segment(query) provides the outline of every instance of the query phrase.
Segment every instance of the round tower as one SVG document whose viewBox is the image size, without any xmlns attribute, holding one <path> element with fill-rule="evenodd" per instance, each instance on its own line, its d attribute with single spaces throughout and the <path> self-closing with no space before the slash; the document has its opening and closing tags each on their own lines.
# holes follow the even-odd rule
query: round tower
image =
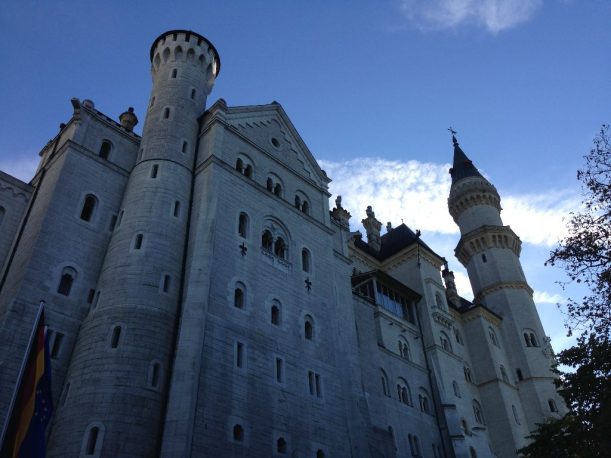
<svg viewBox="0 0 611 458">
<path fill-rule="evenodd" d="M 495 187 L 484 178 L 462 150 L 453 135 L 454 153 L 454 162 L 451 170 L 452 182 L 448 203 L 450 213 L 460 228 L 461 238 L 455 250 L 456 257 L 467 269 L 474 296 L 474 303 L 483 304 L 502 317 L 502 331 L 505 350 L 512 365 L 513 380 L 517 384 L 530 429 L 534 431 L 535 425 L 562 408 L 562 402 L 557 394 L 553 383 L 554 375 L 551 370 L 551 348 L 545 334 L 532 297 L 533 291 L 527 282 L 520 261 L 521 241 L 509 226 L 504 226 L 500 216 L 500 197 Z"/>
<path fill-rule="evenodd" d="M 199 118 L 204 113 L 206 100 L 220 69 L 219 55 L 213 45 L 200 34 L 184 30 L 173 30 L 160 35 L 153 43 L 150 54 L 153 85 L 137 162 L 131 172 L 114 232 L 105 259 L 92 308 L 81 328 L 49 441 L 49 456 L 76 456 L 83 454 L 98 456 L 156 456 L 159 450 L 163 418 L 180 296 L 183 260 L 195 154 L 199 130 Z"/>
</svg>

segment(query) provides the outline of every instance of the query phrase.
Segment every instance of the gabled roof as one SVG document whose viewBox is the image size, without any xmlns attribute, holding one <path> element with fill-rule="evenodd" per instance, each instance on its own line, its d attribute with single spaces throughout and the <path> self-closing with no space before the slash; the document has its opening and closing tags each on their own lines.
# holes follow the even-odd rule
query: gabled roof
<svg viewBox="0 0 611 458">
<path fill-rule="evenodd" d="M 312 171 L 322 183 L 328 184 L 331 180 L 321 168 L 281 105 L 275 101 L 269 104 L 261 105 L 239 106 L 228 107 L 223 99 L 220 99 L 209 108 L 208 112 L 213 113 L 220 109 L 224 114 L 224 121 L 248 137 L 247 130 L 275 122 L 279 125 L 285 140 L 290 144 L 288 149 L 296 156 L 298 161 L 302 162 L 305 168 Z M 281 153 L 268 145 L 259 145 L 269 152 L 279 156 L 282 160 Z M 285 156 L 285 161 L 289 166 L 290 158 Z"/>
<path fill-rule="evenodd" d="M 449 170 L 452 178 L 452 184 L 464 178 L 475 176 L 483 177 L 481 174 L 472 162 L 461 149 L 455 136 L 453 134 L 452 139 L 454 147 L 453 167 Z"/>
<path fill-rule="evenodd" d="M 404 224 L 402 224 L 392 229 L 381 237 L 381 247 L 379 252 L 370 247 L 368 244 L 361 239 L 354 239 L 354 246 L 364 252 L 381 261 L 390 257 L 413 244 L 419 244 L 424 248 L 438 256 L 432 249 L 421 240 L 419 234 L 417 234 Z"/>
</svg>

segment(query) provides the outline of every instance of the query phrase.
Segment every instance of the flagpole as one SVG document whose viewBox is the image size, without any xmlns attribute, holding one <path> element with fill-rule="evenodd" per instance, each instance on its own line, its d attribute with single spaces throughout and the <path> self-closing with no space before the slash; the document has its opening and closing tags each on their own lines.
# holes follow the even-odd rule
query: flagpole
<svg viewBox="0 0 611 458">
<path fill-rule="evenodd" d="M 4 448 L 5 436 L 11 419 L 15 402 L 21 383 L 32 345 L 37 332 L 38 326 L 45 304 L 45 300 L 40 300 L 38 310 L 32 330 L 29 339 L 24 358 L 22 360 L 17 380 L 13 392 L 11 400 L 4 423 L 1 436 L 0 437 L 0 451 Z"/>
</svg>

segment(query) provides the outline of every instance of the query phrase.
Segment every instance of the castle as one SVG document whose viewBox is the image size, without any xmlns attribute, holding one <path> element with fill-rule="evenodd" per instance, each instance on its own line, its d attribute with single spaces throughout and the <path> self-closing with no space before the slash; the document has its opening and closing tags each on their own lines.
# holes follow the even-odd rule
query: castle
<svg viewBox="0 0 611 458">
<path fill-rule="evenodd" d="M 93 101 L 72 99 L 73 116 L 41 151 L 39 168 L 29 184 L 0 172 L 0 338 L 0 418 L 5 419 L 40 298 L 45 300 L 53 379 L 54 415 L 47 431 L 48 457 L 270 457 L 514 457 L 537 422 L 562 414 L 565 409 L 553 385 L 552 354 L 519 261 L 521 239 L 500 218 L 500 197 L 494 186 L 480 174 L 455 139 L 449 210 L 461 233 L 455 255 L 467 269 L 475 297 L 472 303 L 459 296 L 448 263 L 406 225 L 383 227 L 369 207 L 362 222 L 368 240 L 349 229 L 350 214 L 338 198 L 330 211 L 327 177 L 279 104 L 229 107 L 222 98 L 206 109 L 206 101 L 221 68 L 218 52 L 206 38 L 192 31 L 172 30 L 156 38 L 150 51 L 153 86 L 141 137 L 132 131 L 138 120 L 132 108 L 120 115 L 119 123 L 94 108 Z"/>
</svg>

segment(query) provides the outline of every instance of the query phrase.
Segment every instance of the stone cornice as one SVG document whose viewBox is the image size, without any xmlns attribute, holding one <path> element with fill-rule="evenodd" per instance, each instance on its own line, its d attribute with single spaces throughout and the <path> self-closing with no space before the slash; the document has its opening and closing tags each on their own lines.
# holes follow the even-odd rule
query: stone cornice
<svg viewBox="0 0 611 458">
<path fill-rule="evenodd" d="M 462 317 L 465 322 L 474 320 L 478 318 L 482 318 L 494 325 L 499 327 L 501 323 L 501 318 L 489 310 L 485 307 L 481 305 L 477 305 L 462 313 Z"/>
<path fill-rule="evenodd" d="M 532 297 L 534 290 L 524 281 L 513 281 L 511 282 L 497 282 L 487 286 L 476 292 L 475 295 L 474 302 L 484 302 L 485 297 L 490 294 L 496 292 L 500 291 L 504 289 L 522 289 L 526 291 Z"/>
<path fill-rule="evenodd" d="M 521 247 L 521 239 L 513 232 L 509 226 L 482 226 L 462 236 L 455 250 L 455 255 L 465 268 L 472 256 L 491 248 L 499 248 L 512 250 L 516 256 L 520 257 Z"/>
<path fill-rule="evenodd" d="M 479 205 L 488 205 L 494 207 L 500 212 L 502 209 L 500 205 L 500 197 L 495 187 L 482 177 L 469 177 L 459 181 L 451 187 L 450 195 L 448 199 L 448 205 L 449 211 L 455 222 L 457 222 L 458 217 L 462 212 L 471 207 Z"/>
<path fill-rule="evenodd" d="M 432 312 L 432 317 L 434 321 L 441 325 L 451 331 L 454 321 L 451 316 L 447 313 L 441 312 L 438 310 L 436 310 Z"/>
</svg>

